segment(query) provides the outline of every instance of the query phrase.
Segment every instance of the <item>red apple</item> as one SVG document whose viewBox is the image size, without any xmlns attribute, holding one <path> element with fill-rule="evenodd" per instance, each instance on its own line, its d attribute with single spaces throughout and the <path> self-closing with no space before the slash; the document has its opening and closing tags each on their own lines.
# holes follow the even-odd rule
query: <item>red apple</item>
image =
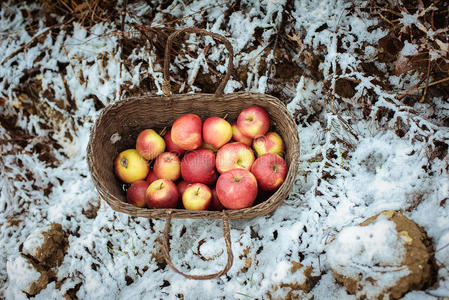
<svg viewBox="0 0 449 300">
<path fill-rule="evenodd" d="M 284 159 L 279 156 L 275 154 L 270 153 L 266 153 L 257 158 L 252 167 L 251 171 L 256 178 L 259 186 L 261 190 L 266 191 L 273 191 L 277 189 L 284 181 L 287 175 L 288 167 Z"/>
<path fill-rule="evenodd" d="M 176 154 L 171 152 L 164 152 L 157 157 L 154 164 L 153 169 L 156 177 L 162 179 L 167 179 L 175 181 L 179 178 L 181 174 L 181 170 L 180 166 L 181 164 L 180 160 Z"/>
<path fill-rule="evenodd" d="M 230 124 L 225 119 L 218 117 L 210 117 L 204 121 L 203 126 L 203 132 L 202 130 L 204 142 L 212 146 L 213 148 L 218 149 L 225 144 L 231 140 L 232 136 L 232 128 Z"/>
<path fill-rule="evenodd" d="M 154 181 L 158 179 L 160 179 L 155 175 L 154 170 L 150 170 L 145 180 L 150 184 Z"/>
<path fill-rule="evenodd" d="M 171 130 L 170 130 L 165 134 L 164 138 L 166 145 L 166 149 L 169 153 L 170 152 L 177 154 L 178 156 L 182 156 L 185 152 L 186 150 L 183 149 L 176 145 L 173 141 L 171 137 Z"/>
<path fill-rule="evenodd" d="M 245 169 L 250 170 L 251 166 L 255 159 L 252 149 L 248 146 L 240 142 L 233 142 L 225 145 L 218 150 L 216 158 L 216 167 L 219 173 L 223 173 L 230 170 L 237 168 Z"/>
<path fill-rule="evenodd" d="M 185 209 L 192 210 L 205 210 L 208 208 L 212 198 L 212 193 L 208 186 L 201 183 L 196 183 L 189 186 L 184 192 L 182 197 L 182 201 Z"/>
<path fill-rule="evenodd" d="M 217 181 L 216 190 L 219 200 L 223 206 L 229 209 L 239 209 L 246 208 L 252 205 L 257 196 L 258 188 L 257 181 L 253 174 L 247 170 L 241 169 L 234 169 L 221 174 Z"/>
<path fill-rule="evenodd" d="M 167 179 L 158 179 L 149 185 L 146 191 L 146 202 L 148 208 L 176 208 L 178 201 L 178 191 L 176 185 L 171 181 Z"/>
<path fill-rule="evenodd" d="M 193 184 L 189 183 L 187 183 L 187 182 L 183 180 L 181 181 L 177 184 L 177 187 L 180 199 L 182 199 L 182 196 L 184 192 L 187 188 L 188 187 Z"/>
<path fill-rule="evenodd" d="M 151 160 L 155 158 L 165 150 L 165 141 L 157 132 L 152 129 L 146 129 L 141 131 L 138 136 L 136 142 L 136 148 L 140 155 L 147 160 Z"/>
<path fill-rule="evenodd" d="M 211 189 L 212 194 L 212 198 L 211 202 L 209 206 L 209 210 L 214 211 L 221 211 L 226 208 L 221 204 L 221 203 L 218 198 L 217 192 L 215 187 Z"/>
<path fill-rule="evenodd" d="M 275 132 L 269 132 L 262 136 L 254 139 L 253 142 L 253 147 L 256 152 L 257 156 L 260 156 L 266 153 L 272 153 L 281 156 L 284 150 L 284 143 L 280 135 Z"/>
<path fill-rule="evenodd" d="M 131 184 L 127 191 L 127 202 L 141 208 L 145 207 L 146 203 L 146 191 L 149 185 L 148 181 L 142 180 L 138 180 Z"/>
<path fill-rule="evenodd" d="M 253 139 L 249 137 L 242 134 L 240 130 L 239 130 L 236 122 L 235 122 L 231 124 L 232 130 L 232 137 L 235 141 L 244 143 L 245 144 L 249 146 L 253 145 L 252 144 Z"/>
<path fill-rule="evenodd" d="M 149 171 L 149 165 L 147 161 L 140 155 L 136 149 L 128 149 L 121 152 L 116 158 L 114 162 L 114 167 L 115 173 L 120 180 L 126 183 L 132 183 L 138 180 L 145 179 Z"/>
<path fill-rule="evenodd" d="M 202 143 L 202 122 L 201 118 L 197 115 L 193 114 L 186 114 L 176 119 L 172 126 L 171 133 L 172 140 L 179 148 L 186 150 L 193 150 L 201 147 Z"/>
<path fill-rule="evenodd" d="M 270 124 L 269 116 L 265 109 L 259 106 L 251 106 L 241 111 L 238 117 L 237 121 L 237 125 L 242 134 L 251 138 L 255 138 L 263 135 L 269 130 Z"/>
<path fill-rule="evenodd" d="M 181 171 L 182 177 L 186 182 L 191 183 L 202 183 L 207 185 L 211 185 L 215 183 L 217 176 L 215 169 L 215 156 L 214 152 L 208 149 L 198 149 L 193 151 L 192 151 L 185 154 L 181 162 Z"/>
</svg>

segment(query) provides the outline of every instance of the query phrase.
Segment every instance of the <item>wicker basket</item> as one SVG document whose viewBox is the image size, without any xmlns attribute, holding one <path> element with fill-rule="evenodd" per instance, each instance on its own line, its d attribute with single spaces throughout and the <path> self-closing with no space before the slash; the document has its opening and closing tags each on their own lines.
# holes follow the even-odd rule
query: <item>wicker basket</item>
<svg viewBox="0 0 449 300">
<path fill-rule="evenodd" d="M 119 101 L 104 109 L 98 118 L 92 130 L 87 150 L 87 159 L 93 181 L 101 197 L 116 211 L 138 217 L 166 219 L 162 249 L 163 253 L 168 264 L 177 272 L 189 278 L 198 279 L 207 279 L 219 277 L 228 271 L 232 264 L 233 257 L 229 231 L 229 219 L 243 219 L 264 215 L 276 209 L 288 195 L 292 187 L 297 173 L 299 158 L 299 142 L 296 125 L 293 119 L 286 109 L 284 104 L 274 97 L 258 93 L 234 93 L 223 95 L 223 90 L 231 73 L 233 52 L 231 44 L 222 36 L 194 28 L 187 28 L 173 33 L 167 40 L 164 67 L 164 96 L 146 96 L 134 97 Z M 285 159 L 289 167 L 286 179 L 279 189 L 267 199 L 249 208 L 235 210 L 213 211 L 194 211 L 182 209 L 155 209 L 139 208 L 126 202 L 126 196 L 121 188 L 121 184 L 116 177 L 113 170 L 113 161 L 120 151 L 130 148 L 135 148 L 135 142 L 138 134 L 142 129 L 170 127 L 177 118 L 186 113 L 196 113 L 203 119 L 212 116 L 227 116 L 227 120 L 235 120 L 240 111 L 252 105 L 257 105 L 266 109 L 270 117 L 272 129 L 276 131 L 283 137 L 285 144 Z M 210 36 L 223 42 L 229 51 L 228 71 L 215 94 L 192 94 L 170 95 L 169 72 L 169 66 L 170 50 L 173 39 L 181 33 L 197 33 Z M 171 261 L 169 253 L 169 239 L 170 223 L 172 218 L 215 219 L 222 219 L 228 258 L 226 266 L 218 273 L 206 275 L 191 275 L 185 274 L 176 268 Z"/>
</svg>

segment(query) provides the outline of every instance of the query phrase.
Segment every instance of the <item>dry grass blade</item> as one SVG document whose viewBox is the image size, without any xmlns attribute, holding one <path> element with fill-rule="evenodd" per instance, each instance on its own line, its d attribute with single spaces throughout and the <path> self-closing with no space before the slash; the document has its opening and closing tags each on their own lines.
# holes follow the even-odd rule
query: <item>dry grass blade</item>
<svg viewBox="0 0 449 300">
<path fill-rule="evenodd" d="M 46 0 L 38 0 L 38 2 L 42 3 L 48 12 L 63 16 L 70 15 L 81 24 L 89 26 L 112 18 L 115 13 L 116 15 L 116 8 L 117 4 L 116 1 L 108 0 L 102 0 L 104 1 L 96 0 L 58 0 L 54 1 Z"/>
<path fill-rule="evenodd" d="M 436 85 L 444 82 L 449 81 L 449 77 L 436 81 L 432 82 L 432 83 L 420 86 L 416 88 L 414 88 L 398 96 L 397 99 L 399 100 L 408 95 L 421 89 L 422 89 Z"/>
<path fill-rule="evenodd" d="M 422 96 L 419 102 L 422 103 L 425 101 L 429 84 L 430 76 L 431 65 L 431 61 L 432 60 L 428 59 L 428 64 L 426 80 L 426 85 Z"/>
</svg>

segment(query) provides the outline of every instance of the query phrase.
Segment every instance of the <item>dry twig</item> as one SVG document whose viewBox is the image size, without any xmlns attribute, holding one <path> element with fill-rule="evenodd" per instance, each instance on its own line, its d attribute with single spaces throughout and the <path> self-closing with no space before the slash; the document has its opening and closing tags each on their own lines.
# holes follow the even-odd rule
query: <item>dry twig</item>
<svg viewBox="0 0 449 300">
<path fill-rule="evenodd" d="M 421 89 L 425 88 L 439 84 L 443 82 L 449 81 L 449 77 L 446 77 L 446 78 L 436 81 L 432 82 L 432 83 L 420 86 L 416 88 L 414 88 L 398 96 L 397 97 L 398 101 L 399 100 L 412 93 Z"/>
</svg>

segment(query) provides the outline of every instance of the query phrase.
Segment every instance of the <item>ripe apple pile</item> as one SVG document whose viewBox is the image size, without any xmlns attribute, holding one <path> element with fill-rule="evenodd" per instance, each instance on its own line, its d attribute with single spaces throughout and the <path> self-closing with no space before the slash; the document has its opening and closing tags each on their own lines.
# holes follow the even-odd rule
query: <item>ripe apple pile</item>
<svg viewBox="0 0 449 300">
<path fill-rule="evenodd" d="M 268 192 L 274 192 L 285 180 L 288 168 L 283 158 L 284 144 L 281 136 L 275 132 L 269 132 L 270 125 L 269 114 L 260 106 L 251 106 L 241 111 L 236 122 L 230 123 L 224 119 L 216 116 L 211 117 L 204 121 L 196 114 L 185 114 L 178 118 L 163 137 L 152 129 L 146 129 L 140 132 L 136 140 L 136 148 L 123 151 L 117 156 L 114 163 L 115 173 L 119 180 L 129 185 L 126 193 L 127 201 L 137 207 L 160 208 L 182 208 L 190 210 L 209 210 L 240 209 L 252 206 L 258 194 Z"/>
</svg>

